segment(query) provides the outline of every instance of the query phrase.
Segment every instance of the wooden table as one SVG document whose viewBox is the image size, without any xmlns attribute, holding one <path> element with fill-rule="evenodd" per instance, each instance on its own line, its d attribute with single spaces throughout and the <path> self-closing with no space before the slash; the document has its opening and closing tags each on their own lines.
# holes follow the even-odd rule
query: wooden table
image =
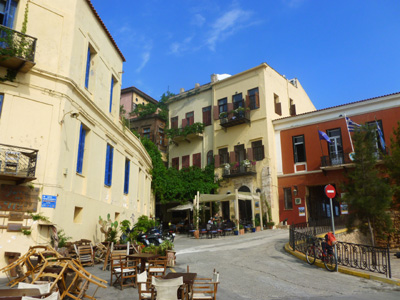
<svg viewBox="0 0 400 300">
<path fill-rule="evenodd" d="M 0 299 L 3 300 L 7 299 L 8 300 L 14 300 L 21 299 L 23 295 L 24 296 L 40 296 L 41 294 L 39 289 L 33 288 L 31 289 L 0 289 Z"/>
<path fill-rule="evenodd" d="M 178 273 L 173 273 L 171 272 L 164 276 L 163 279 L 172 279 L 174 278 L 183 277 L 183 282 L 187 287 L 187 298 L 189 299 L 190 292 L 192 291 L 193 287 L 194 280 L 196 279 L 197 275 L 197 273 L 190 273 L 186 272 Z"/>
<path fill-rule="evenodd" d="M 137 253 L 126 256 L 129 258 L 136 258 L 140 259 L 140 273 L 144 272 L 145 271 L 145 267 L 147 260 L 155 259 L 156 258 L 160 256 L 161 255 L 150 253 Z"/>
</svg>

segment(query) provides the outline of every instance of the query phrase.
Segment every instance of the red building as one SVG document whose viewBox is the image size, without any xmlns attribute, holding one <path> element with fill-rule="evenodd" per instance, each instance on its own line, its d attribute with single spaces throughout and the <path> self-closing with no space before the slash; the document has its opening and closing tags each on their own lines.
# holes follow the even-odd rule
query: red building
<svg viewBox="0 0 400 300">
<path fill-rule="evenodd" d="M 279 201 L 280 221 L 286 220 L 288 224 L 304 222 L 326 218 L 330 218 L 330 205 L 329 199 L 324 192 L 324 188 L 328 183 L 336 187 L 337 194 L 333 201 L 333 210 L 335 217 L 348 213 L 346 203 L 339 202 L 341 195 L 341 185 L 345 179 L 344 174 L 348 168 L 352 168 L 353 164 L 349 155 L 353 151 L 351 138 L 347 126 L 345 116 L 355 123 L 363 125 L 368 124 L 377 132 L 377 148 L 383 150 L 384 146 L 380 141 L 376 127 L 377 122 L 381 129 L 387 149 L 390 145 L 390 138 L 393 133 L 393 128 L 397 128 L 397 123 L 400 119 L 400 93 L 388 95 L 364 100 L 290 117 L 274 120 L 278 179 Z M 332 143 L 328 143 L 325 139 L 320 140 L 319 131 L 324 132 Z"/>
</svg>

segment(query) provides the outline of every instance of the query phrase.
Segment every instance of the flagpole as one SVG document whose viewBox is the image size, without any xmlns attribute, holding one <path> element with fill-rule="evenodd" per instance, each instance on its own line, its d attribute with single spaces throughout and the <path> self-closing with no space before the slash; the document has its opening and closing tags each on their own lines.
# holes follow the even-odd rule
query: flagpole
<svg viewBox="0 0 400 300">
<path fill-rule="evenodd" d="M 346 126 L 348 133 L 351 145 L 352 151 L 353 153 L 354 151 L 354 147 L 352 141 L 352 140 L 348 126 L 348 123 L 346 117 L 347 117 L 346 114 L 344 114 Z"/>
<path fill-rule="evenodd" d="M 320 143 L 322 158 L 324 155 L 323 154 L 323 150 L 321 140 L 321 138 L 319 138 L 319 143 Z M 319 127 L 317 124 L 317 130 L 319 135 Z"/>
</svg>

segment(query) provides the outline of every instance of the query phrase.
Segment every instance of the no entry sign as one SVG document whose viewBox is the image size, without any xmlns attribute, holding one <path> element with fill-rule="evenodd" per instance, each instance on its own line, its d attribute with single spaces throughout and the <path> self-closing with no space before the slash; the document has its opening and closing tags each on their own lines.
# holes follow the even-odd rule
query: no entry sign
<svg viewBox="0 0 400 300">
<path fill-rule="evenodd" d="M 331 199 L 335 197 L 336 196 L 336 192 L 335 188 L 331 185 L 326 185 L 324 190 L 327 197 Z"/>
</svg>

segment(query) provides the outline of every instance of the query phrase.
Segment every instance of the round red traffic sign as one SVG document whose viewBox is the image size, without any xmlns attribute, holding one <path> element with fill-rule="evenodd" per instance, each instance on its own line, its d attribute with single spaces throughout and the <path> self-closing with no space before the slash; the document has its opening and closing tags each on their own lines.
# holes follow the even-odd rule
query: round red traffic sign
<svg viewBox="0 0 400 300">
<path fill-rule="evenodd" d="M 324 190 L 327 197 L 332 199 L 333 198 L 336 196 L 336 191 L 334 187 L 335 186 L 333 186 L 329 184 L 330 185 L 326 185 Z"/>
</svg>

